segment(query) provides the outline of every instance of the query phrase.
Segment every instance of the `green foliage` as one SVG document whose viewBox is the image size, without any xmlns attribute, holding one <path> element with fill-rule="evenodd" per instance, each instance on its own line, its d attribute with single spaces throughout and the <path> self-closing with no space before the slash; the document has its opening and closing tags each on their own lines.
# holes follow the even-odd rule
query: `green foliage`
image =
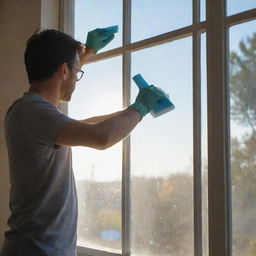
<svg viewBox="0 0 256 256">
<path fill-rule="evenodd" d="M 246 43 L 243 39 L 239 45 L 240 53 L 234 52 L 230 52 L 230 80 L 231 101 L 232 105 L 231 110 L 232 118 L 237 121 L 244 126 L 249 126 L 252 130 L 255 135 L 256 131 L 255 129 L 256 125 L 256 32 L 250 37 L 248 37 Z"/>
</svg>

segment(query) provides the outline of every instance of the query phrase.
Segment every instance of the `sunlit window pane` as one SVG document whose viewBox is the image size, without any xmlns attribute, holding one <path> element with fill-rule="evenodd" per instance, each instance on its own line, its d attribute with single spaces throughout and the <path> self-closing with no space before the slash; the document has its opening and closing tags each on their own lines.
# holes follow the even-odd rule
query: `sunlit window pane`
<svg viewBox="0 0 256 256">
<path fill-rule="evenodd" d="M 137 41 L 160 34 L 168 32 L 182 27 L 187 26 L 192 24 L 192 0 L 164 0 L 160 1 L 150 0 L 132 0 L 132 32 L 131 36 L 133 41 Z"/>
<path fill-rule="evenodd" d="M 107 51 L 108 50 L 122 46 L 122 1 L 118 0 L 109 0 L 105 1 L 99 0 L 75 0 L 75 38 L 80 41 L 84 43 L 86 42 L 87 34 L 88 32 L 97 28 L 101 28 L 115 25 L 119 25 L 119 32 L 115 34 L 115 39 L 109 44 L 101 50 L 99 52 Z"/>
<path fill-rule="evenodd" d="M 78 242 L 79 245 L 89 247 L 121 250 L 121 175 L 122 171 L 121 154 L 121 143 L 103 151 L 99 151 L 94 149 L 82 147 L 73 147 L 73 165 L 77 186 L 79 201 Z M 94 116 L 106 114 L 120 110 L 122 105 L 121 64 L 121 57 L 111 59 L 93 64 L 88 65 L 84 67 L 85 74 L 81 81 L 78 81 L 76 90 L 69 105 L 69 115 L 74 118 L 81 120 Z"/>
<path fill-rule="evenodd" d="M 255 56 L 256 50 L 256 21 L 253 21 L 235 26 L 230 29 L 230 95 L 231 115 L 230 119 L 231 127 L 231 157 L 232 179 L 232 189 L 233 237 L 233 255 L 239 256 L 250 255 L 256 255 L 256 217 L 255 213 L 256 209 L 256 60 Z"/>
<path fill-rule="evenodd" d="M 227 0 L 227 14 L 230 15 L 232 15 L 241 12 L 251 9 L 256 8 L 256 1 L 254 0 Z"/>
<path fill-rule="evenodd" d="M 141 73 L 148 82 L 162 88 L 169 94 L 177 109 L 162 116 L 154 118 L 150 115 L 146 116 L 132 135 L 131 154 L 132 195 L 131 230 L 132 244 L 131 248 L 133 255 L 157 255 L 161 256 L 168 255 L 190 255 L 193 250 L 193 126 L 192 119 L 193 115 L 192 96 L 192 41 L 190 37 L 174 42 L 132 53 L 132 74 Z M 132 82 L 132 94 L 133 100 L 138 91 L 136 85 Z"/>
<path fill-rule="evenodd" d="M 200 13 L 200 18 L 201 16 L 200 21 L 205 21 L 206 19 L 206 0 L 201 0 L 200 5 L 200 10 L 201 8 Z"/>
</svg>

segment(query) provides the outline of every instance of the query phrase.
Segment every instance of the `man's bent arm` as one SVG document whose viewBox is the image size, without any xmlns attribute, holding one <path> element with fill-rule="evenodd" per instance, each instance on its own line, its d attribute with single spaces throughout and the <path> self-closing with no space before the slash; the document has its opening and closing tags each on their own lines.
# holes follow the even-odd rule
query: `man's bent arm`
<svg viewBox="0 0 256 256">
<path fill-rule="evenodd" d="M 73 121 L 69 123 L 61 129 L 57 135 L 55 140 L 55 144 L 69 146 L 84 146 L 102 150 L 108 148 L 128 136 L 129 134 L 140 121 L 141 120 L 141 116 L 138 111 L 132 108 L 128 108 L 122 111 L 121 111 L 115 116 L 107 119 L 103 121 L 96 124 L 90 124 L 80 121 Z"/>
</svg>

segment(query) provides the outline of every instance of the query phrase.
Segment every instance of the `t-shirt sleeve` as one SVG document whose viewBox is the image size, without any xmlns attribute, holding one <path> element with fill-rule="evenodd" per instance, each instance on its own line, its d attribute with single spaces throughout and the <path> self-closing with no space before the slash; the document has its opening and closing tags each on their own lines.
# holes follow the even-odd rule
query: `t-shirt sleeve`
<svg viewBox="0 0 256 256">
<path fill-rule="evenodd" d="M 22 133 L 28 140 L 32 140 L 35 142 L 42 143 L 48 145 L 54 145 L 54 141 L 59 131 L 68 123 L 75 120 L 70 118 L 59 110 L 54 106 L 47 102 L 43 102 L 33 101 L 35 102 L 30 102 L 25 105 L 19 115 L 20 120 L 22 128 Z"/>
</svg>

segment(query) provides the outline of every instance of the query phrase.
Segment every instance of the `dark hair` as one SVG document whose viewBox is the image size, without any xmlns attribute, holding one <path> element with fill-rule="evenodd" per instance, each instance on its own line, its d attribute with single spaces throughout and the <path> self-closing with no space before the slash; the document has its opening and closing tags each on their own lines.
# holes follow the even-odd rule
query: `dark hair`
<svg viewBox="0 0 256 256">
<path fill-rule="evenodd" d="M 50 29 L 46 29 L 48 30 L 36 31 L 27 41 L 27 47 L 24 56 L 26 68 L 29 80 L 30 83 L 34 81 L 43 81 L 52 77 L 56 71 L 59 65 L 66 62 L 70 71 L 73 67 L 74 63 L 76 54 L 81 45 L 81 42 L 77 41 L 70 36 L 66 34 L 56 30 Z"/>
</svg>

